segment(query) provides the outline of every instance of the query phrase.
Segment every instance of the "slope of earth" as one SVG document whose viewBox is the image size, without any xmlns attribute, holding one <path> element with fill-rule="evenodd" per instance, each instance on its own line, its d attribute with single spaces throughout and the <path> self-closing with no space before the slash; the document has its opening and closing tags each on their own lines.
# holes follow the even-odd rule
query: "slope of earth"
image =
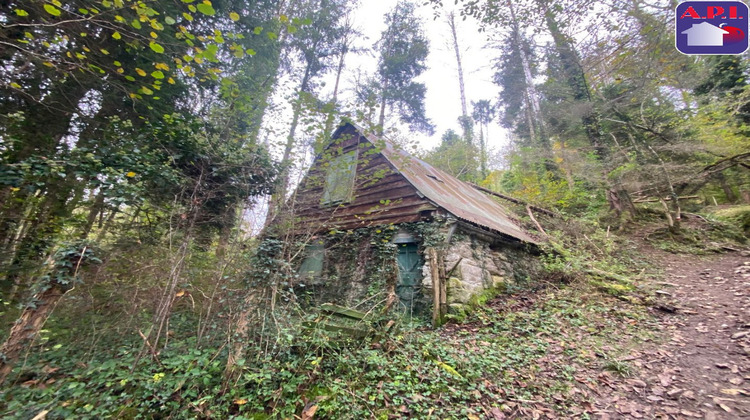
<svg viewBox="0 0 750 420">
<path fill-rule="evenodd" d="M 628 358 L 635 367 L 635 375 L 629 378 L 599 377 L 604 391 L 597 397 L 595 413 L 601 418 L 727 419 L 750 418 L 750 255 L 737 252 L 709 257 L 669 254 L 651 249 L 649 255 L 654 259 L 653 263 L 664 268 L 663 281 L 653 285 L 660 288 L 655 292 L 668 301 L 661 307 L 675 312 L 656 314 L 665 339 L 662 344 L 655 346 L 644 346 L 632 351 Z"/>
<path fill-rule="evenodd" d="M 480 359 L 488 343 L 515 343 L 505 349 L 506 368 L 500 377 L 484 376 L 490 396 L 486 394 L 470 407 L 475 414 L 467 418 L 509 419 L 578 418 L 618 419 L 750 419 L 750 254 L 737 252 L 704 256 L 670 253 L 641 244 L 638 252 L 649 257 L 649 266 L 645 276 L 636 276 L 636 292 L 615 297 L 609 295 L 618 288 L 601 288 L 601 282 L 578 282 L 566 287 L 549 286 L 543 290 L 500 296 L 476 312 L 477 320 L 465 324 L 444 326 L 441 333 L 446 344 L 468 359 Z M 535 354 L 525 351 L 522 347 L 533 343 L 539 351 Z M 643 300 L 634 297 L 645 298 L 649 305 L 637 304 Z"/>
</svg>

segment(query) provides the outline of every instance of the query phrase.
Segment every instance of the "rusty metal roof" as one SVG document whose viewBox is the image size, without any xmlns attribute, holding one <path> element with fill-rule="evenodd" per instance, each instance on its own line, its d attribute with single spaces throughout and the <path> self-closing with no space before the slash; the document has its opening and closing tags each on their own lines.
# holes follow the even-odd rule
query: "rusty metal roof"
<svg viewBox="0 0 750 420">
<path fill-rule="evenodd" d="M 411 155 L 387 141 L 367 132 L 356 125 L 352 124 L 358 131 L 377 147 L 390 163 L 423 195 L 438 206 L 446 210 L 457 218 L 528 243 L 538 243 L 530 235 L 512 221 L 508 215 L 509 211 L 499 203 L 466 183 L 450 175 Z"/>
</svg>

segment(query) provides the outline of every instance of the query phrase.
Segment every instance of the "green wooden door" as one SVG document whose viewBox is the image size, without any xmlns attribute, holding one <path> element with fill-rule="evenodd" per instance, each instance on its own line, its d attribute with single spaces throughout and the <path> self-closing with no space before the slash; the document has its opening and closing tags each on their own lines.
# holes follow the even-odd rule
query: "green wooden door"
<svg viewBox="0 0 750 420">
<path fill-rule="evenodd" d="M 419 294 L 421 286 L 423 261 L 421 256 L 418 252 L 418 246 L 414 243 L 403 243 L 398 245 L 398 254 L 397 258 L 399 270 L 399 282 L 396 288 L 396 292 L 399 297 L 402 304 L 407 308 L 411 309 L 415 300 Z"/>
</svg>

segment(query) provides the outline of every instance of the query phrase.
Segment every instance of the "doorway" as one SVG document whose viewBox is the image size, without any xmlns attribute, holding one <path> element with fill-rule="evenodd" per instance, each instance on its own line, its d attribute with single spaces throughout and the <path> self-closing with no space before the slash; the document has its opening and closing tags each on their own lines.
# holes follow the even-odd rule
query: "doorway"
<svg viewBox="0 0 750 420">
<path fill-rule="evenodd" d="M 397 243 L 398 251 L 397 258 L 399 273 L 399 280 L 396 287 L 396 293 L 400 300 L 400 302 L 407 311 L 412 312 L 415 308 L 415 304 L 419 299 L 421 295 L 421 289 L 423 258 L 418 251 L 418 244 L 411 242 L 409 243 Z"/>
</svg>

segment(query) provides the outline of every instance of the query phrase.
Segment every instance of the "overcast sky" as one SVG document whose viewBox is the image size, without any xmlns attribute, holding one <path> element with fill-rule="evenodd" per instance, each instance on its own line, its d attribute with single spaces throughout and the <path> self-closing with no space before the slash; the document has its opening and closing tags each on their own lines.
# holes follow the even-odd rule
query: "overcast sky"
<svg viewBox="0 0 750 420">
<path fill-rule="evenodd" d="M 417 11 L 425 23 L 425 32 L 430 42 L 430 52 L 427 62 L 428 70 L 418 79 L 427 86 L 426 105 L 427 115 L 436 127 L 435 133 L 431 138 L 423 134 L 414 133 L 423 149 L 433 148 L 439 143 L 441 135 L 450 128 L 460 132 L 457 119 L 461 114 L 460 93 L 457 78 L 457 69 L 455 55 L 450 38 L 450 31 L 444 17 L 435 20 L 432 6 L 422 6 L 420 1 Z M 492 62 L 499 52 L 486 49 L 486 35 L 478 32 L 476 23 L 470 20 L 464 21 L 457 17 L 457 30 L 462 57 L 468 112 L 471 113 L 471 102 L 485 99 L 496 100 L 499 89 L 492 82 Z M 362 46 L 371 47 L 385 28 L 384 15 L 394 7 L 398 0 L 362 0 L 354 16 L 356 24 L 369 40 L 360 42 Z M 358 56 L 348 58 L 346 72 L 343 78 L 344 88 L 352 88 L 357 67 L 370 74 L 375 70 L 377 59 L 371 54 L 363 54 Z M 490 148 L 499 149 L 506 141 L 506 133 L 499 125 L 495 124 L 490 127 L 490 134 L 488 144 Z"/>
</svg>

